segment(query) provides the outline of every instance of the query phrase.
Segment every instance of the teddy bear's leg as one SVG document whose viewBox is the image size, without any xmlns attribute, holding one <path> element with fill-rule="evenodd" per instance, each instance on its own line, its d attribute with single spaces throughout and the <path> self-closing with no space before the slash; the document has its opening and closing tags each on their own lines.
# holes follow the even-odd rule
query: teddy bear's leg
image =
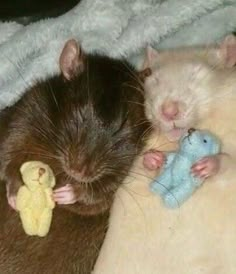
<svg viewBox="0 0 236 274">
<path fill-rule="evenodd" d="M 50 227 L 52 216 L 52 210 L 48 208 L 45 208 L 42 213 L 39 219 L 39 222 L 37 235 L 43 237 L 48 233 Z"/>
<path fill-rule="evenodd" d="M 171 189 L 169 192 L 165 194 L 164 198 L 164 202 L 166 206 L 172 208 L 176 208 L 180 206 L 183 203 L 191 196 L 194 191 L 194 187 L 192 185 L 188 184 L 181 184 Z"/>
<path fill-rule="evenodd" d="M 157 193 L 161 195 L 163 195 L 168 192 L 170 187 L 171 187 L 171 174 L 165 173 L 165 176 L 160 175 L 160 176 L 155 179 L 150 185 L 150 190 L 155 193 Z"/>
<path fill-rule="evenodd" d="M 37 235 L 37 223 L 32 213 L 29 209 L 25 209 L 20 212 L 20 215 L 23 227 L 25 231 L 25 233 L 32 236 L 33 235 Z"/>
</svg>

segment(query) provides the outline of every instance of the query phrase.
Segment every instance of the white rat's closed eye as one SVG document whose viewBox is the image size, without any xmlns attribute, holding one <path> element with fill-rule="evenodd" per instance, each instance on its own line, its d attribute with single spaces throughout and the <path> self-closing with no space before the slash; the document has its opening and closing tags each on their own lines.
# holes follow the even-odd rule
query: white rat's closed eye
<svg viewBox="0 0 236 274">
<path fill-rule="evenodd" d="M 211 75 L 211 69 L 207 66 L 200 62 L 178 61 L 180 62 L 171 62 L 163 65 L 163 67 L 158 68 L 153 72 L 151 76 L 147 78 L 144 85 L 146 102 L 146 110 L 147 116 L 155 126 L 160 126 L 161 130 L 165 133 L 170 140 L 175 140 L 181 137 L 188 127 L 194 126 L 199 116 L 199 109 L 202 110 L 201 106 L 207 99 L 209 95 L 207 83 Z"/>
</svg>

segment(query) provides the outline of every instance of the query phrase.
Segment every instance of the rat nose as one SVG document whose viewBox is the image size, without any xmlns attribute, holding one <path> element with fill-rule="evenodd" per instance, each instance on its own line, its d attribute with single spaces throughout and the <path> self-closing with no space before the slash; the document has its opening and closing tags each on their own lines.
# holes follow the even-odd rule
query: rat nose
<svg viewBox="0 0 236 274">
<path fill-rule="evenodd" d="M 86 165 L 85 164 L 77 163 L 71 163 L 70 168 L 72 172 L 80 176 L 81 178 L 84 177 L 88 176 L 88 169 Z"/>
<path fill-rule="evenodd" d="M 163 116 L 166 120 L 172 120 L 176 119 L 176 118 L 179 113 L 179 106 L 178 102 L 172 101 L 167 101 L 163 103 L 161 107 L 161 111 Z"/>
</svg>

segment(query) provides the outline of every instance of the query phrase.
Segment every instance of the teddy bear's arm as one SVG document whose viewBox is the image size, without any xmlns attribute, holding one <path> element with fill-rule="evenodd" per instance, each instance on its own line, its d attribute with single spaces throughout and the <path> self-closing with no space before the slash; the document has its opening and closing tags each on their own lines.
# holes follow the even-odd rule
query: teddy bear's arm
<svg viewBox="0 0 236 274">
<path fill-rule="evenodd" d="M 52 189 L 48 188 L 49 189 L 45 189 L 45 193 L 47 202 L 47 206 L 51 209 L 53 209 L 55 206 L 55 201 L 54 203 L 52 196 L 53 198 L 53 193 Z"/>
<path fill-rule="evenodd" d="M 16 206 L 18 210 L 21 210 L 25 208 L 26 207 L 29 200 L 31 196 L 30 192 L 27 188 L 26 186 L 22 186 L 19 190 L 17 194 L 16 202 Z"/>
<path fill-rule="evenodd" d="M 170 152 L 166 153 L 166 162 L 165 166 L 167 167 L 171 165 L 176 155 L 176 152 Z"/>
</svg>

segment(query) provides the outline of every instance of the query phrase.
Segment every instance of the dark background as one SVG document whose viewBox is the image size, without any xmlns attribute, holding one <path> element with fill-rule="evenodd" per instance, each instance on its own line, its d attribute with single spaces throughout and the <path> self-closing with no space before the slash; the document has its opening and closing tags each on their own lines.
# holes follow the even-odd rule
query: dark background
<svg viewBox="0 0 236 274">
<path fill-rule="evenodd" d="M 81 1 L 79 0 L 0 0 L 0 21 L 15 21 L 22 24 L 26 24 L 42 19 L 58 16 L 66 12 L 71 9 Z"/>
</svg>

